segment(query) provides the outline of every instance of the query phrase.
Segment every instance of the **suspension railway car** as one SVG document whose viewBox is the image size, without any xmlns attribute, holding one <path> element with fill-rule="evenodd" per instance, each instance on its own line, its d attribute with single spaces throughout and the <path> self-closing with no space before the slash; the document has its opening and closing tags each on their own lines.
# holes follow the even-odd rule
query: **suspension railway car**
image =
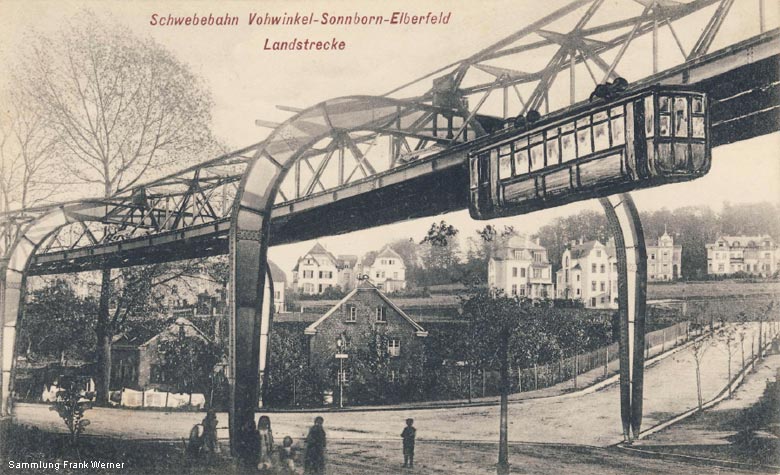
<svg viewBox="0 0 780 475">
<path fill-rule="evenodd" d="M 704 94 L 680 87 L 652 86 L 610 101 L 596 103 L 543 119 L 526 131 L 498 132 L 488 146 L 479 148 L 469 155 L 470 189 L 470 215 L 476 219 L 485 219 L 526 213 L 571 202 L 664 184 L 691 180 L 706 175 L 711 165 L 707 98 Z"/>
</svg>

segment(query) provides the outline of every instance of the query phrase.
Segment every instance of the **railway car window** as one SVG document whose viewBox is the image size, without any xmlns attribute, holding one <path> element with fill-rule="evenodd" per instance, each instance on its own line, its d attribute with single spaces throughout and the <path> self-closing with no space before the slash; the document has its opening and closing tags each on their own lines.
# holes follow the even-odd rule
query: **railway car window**
<svg viewBox="0 0 780 475">
<path fill-rule="evenodd" d="M 685 97 L 677 97 L 674 99 L 675 131 L 675 136 L 688 136 L 688 125 L 689 121 L 688 110 L 688 104 Z"/>
<path fill-rule="evenodd" d="M 471 160 L 471 171 L 472 179 L 471 181 L 473 185 L 476 185 L 478 181 L 478 162 L 481 160 L 487 160 L 488 156 L 487 154 L 481 154 Z"/>
<path fill-rule="evenodd" d="M 511 163 L 512 156 L 509 154 L 507 155 L 503 155 L 499 157 L 499 178 L 503 179 L 508 178 L 512 176 Z"/>
<path fill-rule="evenodd" d="M 581 157 L 586 156 L 592 153 L 592 147 L 590 137 L 590 128 L 583 129 L 577 129 L 577 146 L 578 156 Z"/>
<path fill-rule="evenodd" d="M 659 112 L 670 112 L 670 98 L 666 96 L 660 96 L 659 99 Z"/>
<path fill-rule="evenodd" d="M 563 162 L 570 161 L 576 157 L 574 141 L 574 133 L 568 133 L 561 136 L 561 156 Z"/>
<path fill-rule="evenodd" d="M 693 114 L 704 114 L 703 101 L 701 97 L 693 97 L 692 102 L 692 110 Z"/>
<path fill-rule="evenodd" d="M 559 163 L 559 146 L 558 142 L 557 137 L 550 139 L 546 142 L 547 158 L 547 165 L 554 165 Z"/>
<path fill-rule="evenodd" d="M 695 117 L 695 115 L 692 119 L 692 136 L 696 138 L 704 138 L 705 136 L 704 117 Z"/>
<path fill-rule="evenodd" d="M 647 137 L 649 138 L 654 136 L 654 130 L 655 118 L 654 114 L 653 97 L 649 96 L 644 99 L 645 127 L 646 138 Z"/>
<path fill-rule="evenodd" d="M 535 134 L 529 138 L 530 146 L 531 171 L 537 170 L 545 166 L 544 160 L 544 156 L 543 137 L 541 133 L 539 134 Z"/>
<path fill-rule="evenodd" d="M 499 151 L 499 155 L 502 155 L 500 156 L 511 154 L 511 147 L 508 143 L 507 145 L 501 147 Z"/>
<path fill-rule="evenodd" d="M 609 148 L 609 138 L 608 123 L 609 122 L 605 121 L 594 125 L 593 129 L 594 133 L 594 147 L 595 151 L 603 150 Z"/>
<path fill-rule="evenodd" d="M 581 128 L 586 127 L 591 124 L 590 123 L 590 116 L 586 116 L 586 117 L 581 118 L 576 121 L 576 125 L 578 129 Z"/>
<path fill-rule="evenodd" d="M 659 118 L 659 132 L 661 136 L 669 136 L 670 121 L 670 117 L 667 115 L 661 115 Z"/>
<path fill-rule="evenodd" d="M 624 117 L 618 117 L 611 120 L 612 145 L 614 146 L 622 144 L 625 142 L 624 127 Z"/>
<path fill-rule="evenodd" d="M 528 149 L 524 148 L 520 150 L 516 150 L 514 157 L 515 174 L 518 175 L 527 174 L 529 170 L 528 157 Z"/>
<path fill-rule="evenodd" d="M 531 160 L 531 171 L 539 170 L 544 167 L 544 152 L 542 143 L 539 143 L 532 146 L 530 150 Z"/>
</svg>

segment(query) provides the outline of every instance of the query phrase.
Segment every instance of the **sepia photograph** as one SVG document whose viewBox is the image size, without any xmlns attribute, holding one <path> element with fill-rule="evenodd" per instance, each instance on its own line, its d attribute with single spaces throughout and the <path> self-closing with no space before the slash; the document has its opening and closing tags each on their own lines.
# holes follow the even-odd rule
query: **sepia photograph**
<svg viewBox="0 0 780 475">
<path fill-rule="evenodd" d="M 671 474 L 675 475 L 780 473 L 780 4 L 772 0 L 394 0 L 0 0 L 0 473 L 307 475 Z"/>
</svg>

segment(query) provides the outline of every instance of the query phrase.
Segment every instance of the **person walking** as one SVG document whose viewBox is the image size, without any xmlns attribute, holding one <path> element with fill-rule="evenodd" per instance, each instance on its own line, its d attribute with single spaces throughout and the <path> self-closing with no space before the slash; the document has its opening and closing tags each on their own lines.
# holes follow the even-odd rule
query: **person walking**
<svg viewBox="0 0 780 475">
<path fill-rule="evenodd" d="M 413 426 L 414 420 L 409 417 L 406 421 L 406 425 L 401 434 L 403 441 L 403 453 L 404 459 L 403 468 L 414 468 L 414 454 L 415 444 L 416 430 Z"/>
<path fill-rule="evenodd" d="M 263 473 L 270 473 L 273 468 L 272 453 L 274 449 L 274 444 L 270 418 L 264 415 L 259 418 L 258 425 L 258 443 L 259 447 L 258 454 L 258 463 L 257 468 Z"/>
<path fill-rule="evenodd" d="M 314 419 L 314 424 L 310 429 L 306 439 L 306 450 L 304 462 L 304 473 L 307 475 L 325 475 L 325 469 L 326 432 L 323 428 L 324 419 L 319 416 Z"/>
</svg>

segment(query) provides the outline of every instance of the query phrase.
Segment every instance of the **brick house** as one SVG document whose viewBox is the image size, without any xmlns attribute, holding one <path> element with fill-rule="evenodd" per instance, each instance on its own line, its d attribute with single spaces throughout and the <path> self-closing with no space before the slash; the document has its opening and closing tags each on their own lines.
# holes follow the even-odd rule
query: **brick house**
<svg viewBox="0 0 780 475">
<path fill-rule="evenodd" d="M 112 365 L 111 390 L 119 390 L 123 388 L 142 389 L 167 389 L 166 376 L 160 369 L 158 347 L 160 340 L 167 338 L 175 338 L 182 334 L 187 337 L 194 337 L 206 341 L 210 341 L 207 335 L 185 318 L 179 317 L 161 332 L 157 333 L 152 333 L 144 329 L 137 329 L 122 333 L 114 337 L 111 348 L 111 361 Z"/>
<path fill-rule="evenodd" d="M 337 398 L 339 377 L 344 381 L 344 401 L 369 402 L 364 397 L 367 392 L 389 393 L 398 389 L 417 380 L 422 372 L 425 349 L 424 340 L 429 333 L 396 305 L 381 291 L 367 280 L 362 280 L 348 295 L 317 320 L 306 328 L 304 332 L 308 337 L 309 360 L 319 377 Z M 336 358 L 337 353 L 349 355 L 342 361 L 344 372 L 339 373 L 339 362 Z M 367 391 L 365 385 L 374 385 Z M 384 400 L 381 393 L 377 400 Z"/>
</svg>

